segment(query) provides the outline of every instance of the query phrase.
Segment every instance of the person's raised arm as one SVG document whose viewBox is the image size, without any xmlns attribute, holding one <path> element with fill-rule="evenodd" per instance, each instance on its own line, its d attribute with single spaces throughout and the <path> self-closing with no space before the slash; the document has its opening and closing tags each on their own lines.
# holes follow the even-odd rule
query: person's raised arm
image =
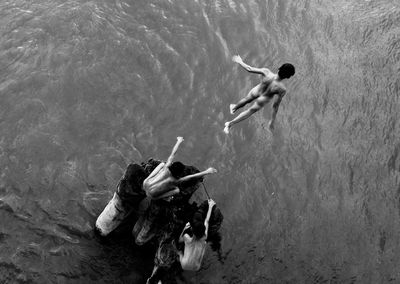
<svg viewBox="0 0 400 284">
<path fill-rule="evenodd" d="M 208 235 L 209 223 L 209 219 L 210 219 L 213 206 L 217 203 L 211 199 L 209 199 L 208 202 L 208 210 L 207 215 L 204 222 L 205 230 L 205 239 L 207 239 Z"/>
<path fill-rule="evenodd" d="M 266 68 L 259 68 L 253 67 L 243 62 L 242 58 L 238 55 L 236 55 L 232 57 L 232 60 L 237 63 L 241 66 L 247 71 L 253 73 L 264 75 L 266 75 L 267 71 L 268 72 L 270 71 Z"/>
<path fill-rule="evenodd" d="M 184 140 L 182 137 L 177 137 L 177 141 L 169 157 L 168 157 L 167 161 L 165 165 L 167 166 L 165 167 L 169 167 L 172 163 L 176 153 L 180 145 Z"/>
<path fill-rule="evenodd" d="M 210 167 L 208 169 L 198 173 L 182 177 L 176 182 L 179 183 L 186 182 L 191 180 L 200 178 L 206 175 L 215 173 L 218 171 L 214 168 Z"/>
<path fill-rule="evenodd" d="M 285 93 L 285 91 L 283 91 L 276 100 L 273 104 L 273 110 L 271 119 L 269 123 L 269 127 L 272 131 L 274 129 L 274 125 L 277 113 L 278 112 L 279 106 Z"/>
</svg>

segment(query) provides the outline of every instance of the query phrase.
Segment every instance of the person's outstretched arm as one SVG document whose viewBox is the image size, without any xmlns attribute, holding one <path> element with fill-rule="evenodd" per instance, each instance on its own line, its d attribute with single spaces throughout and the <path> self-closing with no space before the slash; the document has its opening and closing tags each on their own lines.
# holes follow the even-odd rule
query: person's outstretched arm
<svg viewBox="0 0 400 284">
<path fill-rule="evenodd" d="M 176 153 L 180 145 L 184 140 L 182 137 L 177 137 L 177 141 L 169 157 L 168 157 L 167 161 L 165 165 L 167 166 L 165 167 L 169 167 L 172 163 Z"/>
<path fill-rule="evenodd" d="M 210 219 L 213 206 L 217 203 L 211 199 L 209 199 L 208 202 L 208 210 L 207 215 L 204 222 L 205 230 L 205 239 L 207 239 L 208 235 L 209 223 L 209 219 Z"/>
<path fill-rule="evenodd" d="M 285 93 L 284 91 L 283 93 L 279 95 L 279 96 L 273 104 L 273 110 L 271 119 L 269 123 L 269 127 L 270 129 L 274 129 L 274 125 L 276 117 L 279 107 L 280 104 Z"/>
<path fill-rule="evenodd" d="M 184 182 L 190 181 L 191 180 L 200 178 L 206 175 L 215 173 L 218 171 L 214 168 L 211 167 L 206 170 L 198 173 L 186 176 L 185 176 L 181 178 L 177 181 L 178 184 Z"/>
<path fill-rule="evenodd" d="M 242 58 L 238 55 L 236 55 L 232 57 L 232 60 L 237 63 L 241 66 L 247 71 L 253 73 L 264 75 L 266 75 L 266 73 L 271 72 L 266 68 L 259 68 L 253 67 L 243 62 Z"/>
</svg>

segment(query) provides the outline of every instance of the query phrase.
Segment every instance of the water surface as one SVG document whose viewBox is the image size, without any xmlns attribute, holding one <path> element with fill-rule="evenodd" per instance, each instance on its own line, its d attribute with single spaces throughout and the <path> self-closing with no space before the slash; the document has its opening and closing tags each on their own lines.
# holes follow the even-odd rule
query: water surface
<svg viewBox="0 0 400 284">
<path fill-rule="evenodd" d="M 201 272 L 184 274 L 187 283 L 393 283 L 400 282 L 400 154 L 399 134 L 400 4 L 394 0 L 360 1 L 274 0 L 165 1 L 94 1 L 2 0 L 0 8 L 0 283 L 144 283 L 152 268 L 152 255 L 134 246 L 128 237 L 114 243 L 102 243 L 93 233 L 93 223 L 112 195 L 116 185 L 128 163 L 153 158 L 166 159 L 178 135 L 186 138 L 176 158 L 201 169 L 211 166 L 218 168 L 218 175 L 207 177 L 206 186 L 225 216 L 222 232 L 224 261 L 219 261 L 215 253 L 208 251 Z M 232 119 L 227 106 L 243 97 L 259 79 L 241 69 L 230 60 L 233 54 L 240 54 L 246 62 L 257 67 L 266 66 L 275 72 L 284 61 L 296 65 L 296 75 L 287 82 L 288 93 L 281 104 L 274 133 L 268 131 L 269 107 L 233 128 L 230 137 L 222 132 L 224 121 Z M 199 201 L 207 197 L 199 190 L 194 199 Z"/>
</svg>

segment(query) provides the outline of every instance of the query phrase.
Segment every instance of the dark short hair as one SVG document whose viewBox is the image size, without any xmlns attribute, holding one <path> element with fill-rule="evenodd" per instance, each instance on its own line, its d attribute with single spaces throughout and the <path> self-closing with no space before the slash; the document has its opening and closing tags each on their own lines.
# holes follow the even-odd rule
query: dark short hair
<svg viewBox="0 0 400 284">
<path fill-rule="evenodd" d="M 281 79 L 289 78 L 295 74 L 295 68 L 292 64 L 288 63 L 284 63 L 280 68 L 279 67 L 278 74 Z"/>
<path fill-rule="evenodd" d="M 204 236 L 205 234 L 205 227 L 204 223 L 197 222 L 193 222 L 191 225 L 193 234 L 196 238 L 200 238 Z"/>
<path fill-rule="evenodd" d="M 169 167 L 169 171 L 170 169 L 171 174 L 174 178 L 178 179 L 184 176 L 184 169 L 185 167 L 183 163 L 179 162 L 173 162 Z"/>
</svg>

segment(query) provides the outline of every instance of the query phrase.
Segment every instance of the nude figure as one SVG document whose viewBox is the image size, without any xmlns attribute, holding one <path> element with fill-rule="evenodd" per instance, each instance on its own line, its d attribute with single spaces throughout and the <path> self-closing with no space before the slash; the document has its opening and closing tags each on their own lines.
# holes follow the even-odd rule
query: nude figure
<svg viewBox="0 0 400 284">
<path fill-rule="evenodd" d="M 155 200 L 158 199 L 167 199 L 175 194 L 179 193 L 179 185 L 184 182 L 194 179 L 200 178 L 206 175 L 216 173 L 217 171 L 216 169 L 211 167 L 201 172 L 194 174 L 186 176 L 182 176 L 182 172 L 184 168 L 183 164 L 179 162 L 173 162 L 176 153 L 180 145 L 184 140 L 182 137 L 177 137 L 177 141 L 166 163 L 163 162 L 158 165 L 147 178 L 143 181 L 143 189 L 150 198 Z"/>
<path fill-rule="evenodd" d="M 183 270 L 198 271 L 201 266 L 202 260 L 204 256 L 207 244 L 206 241 L 208 236 L 209 222 L 213 206 L 216 204 L 212 199 L 208 199 L 208 206 L 209 204 L 207 215 L 204 222 L 201 226 L 192 226 L 193 235 L 192 237 L 185 233 L 186 229 L 191 227 L 190 223 L 187 223 L 180 236 L 179 241 L 185 243 L 184 251 L 183 253 L 179 251 L 179 259 Z"/>
<path fill-rule="evenodd" d="M 247 104 L 254 101 L 254 104 L 248 109 L 242 112 L 232 120 L 225 123 L 224 133 L 228 134 L 231 127 L 235 124 L 246 119 L 259 110 L 265 105 L 269 103 L 275 96 L 276 98 L 273 104 L 273 110 L 272 117 L 269 123 L 269 127 L 272 131 L 274 125 L 279 106 L 286 92 L 286 88 L 282 82 L 282 80 L 289 78 L 294 75 L 295 69 L 293 65 L 289 63 L 286 63 L 281 66 L 277 74 L 273 73 L 267 68 L 258 68 L 252 67 L 245 63 L 239 55 L 234 55 L 232 60 L 237 63 L 249 72 L 261 75 L 261 81 L 257 86 L 253 87 L 246 97 L 242 99 L 236 104 L 230 104 L 230 113 L 233 114 L 239 109 L 243 107 Z"/>
</svg>

